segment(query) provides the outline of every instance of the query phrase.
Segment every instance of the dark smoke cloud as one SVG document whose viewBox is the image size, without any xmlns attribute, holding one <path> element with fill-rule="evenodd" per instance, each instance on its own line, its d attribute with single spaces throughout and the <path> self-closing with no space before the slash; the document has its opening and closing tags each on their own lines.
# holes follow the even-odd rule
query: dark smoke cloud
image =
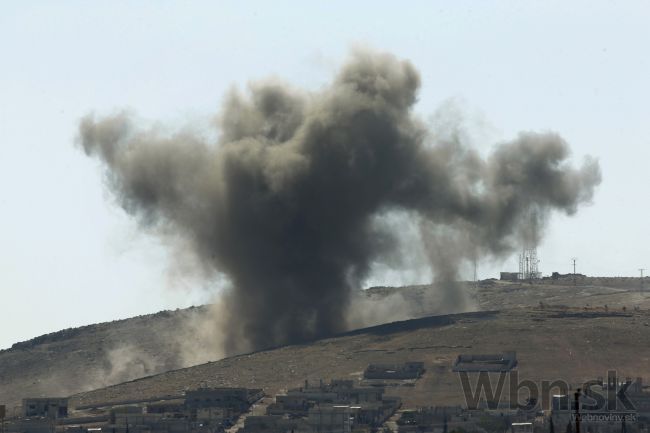
<svg viewBox="0 0 650 433">
<path fill-rule="evenodd" d="M 246 97 L 234 91 L 227 97 L 218 120 L 218 144 L 186 131 L 169 137 L 155 130 L 142 131 L 126 114 L 96 120 L 92 115 L 81 120 L 80 141 L 86 153 L 97 157 L 105 164 L 110 187 L 126 210 L 146 224 L 165 227 L 187 240 L 206 265 L 228 275 L 234 287 L 225 300 L 229 314 L 227 351 L 260 348 L 319 337 L 346 329 L 350 296 L 367 274 L 371 262 L 390 252 L 396 243 L 393 235 L 372 222 L 377 215 L 398 210 L 419 219 L 435 273 L 453 281 L 459 260 L 473 260 L 478 255 L 502 255 L 518 247 L 521 240 L 535 243 L 548 214 L 555 209 L 572 215 L 582 203 L 589 202 L 601 178 L 598 163 L 590 159 L 579 169 L 568 166 L 569 147 L 556 133 L 522 133 L 513 141 L 498 145 L 487 159 L 456 140 L 437 140 L 412 112 L 420 83 L 419 74 L 411 64 L 389 55 L 358 50 L 327 89 L 316 93 L 302 92 L 277 81 L 252 85 Z"/>
</svg>

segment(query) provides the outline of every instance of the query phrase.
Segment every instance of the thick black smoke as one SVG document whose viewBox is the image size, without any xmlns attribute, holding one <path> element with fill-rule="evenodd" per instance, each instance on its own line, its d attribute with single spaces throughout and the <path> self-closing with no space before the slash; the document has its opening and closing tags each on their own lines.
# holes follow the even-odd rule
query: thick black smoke
<svg viewBox="0 0 650 433">
<path fill-rule="evenodd" d="M 310 339 L 345 329 L 350 296 L 367 274 L 370 263 L 394 248 L 394 237 L 372 222 L 375 216 L 398 209 L 421 219 L 436 273 L 454 275 L 458 260 L 481 254 L 497 255 L 512 251 L 522 237 L 535 237 L 538 233 L 525 233 L 532 217 L 540 226 L 552 209 L 574 214 L 581 203 L 588 202 L 601 178 L 597 162 L 589 160 L 578 170 L 567 165 L 568 145 L 555 133 L 523 133 L 511 142 L 500 144 L 486 160 L 456 141 L 437 141 L 412 112 L 421 80 L 413 65 L 386 54 L 356 52 L 328 88 L 315 94 L 298 91 L 276 81 L 252 85 L 246 98 L 233 91 L 226 101 L 219 117 L 220 140 L 216 144 L 186 132 L 169 137 L 154 130 L 140 131 L 125 114 L 97 120 L 90 116 L 81 120 L 80 140 L 86 153 L 100 158 L 106 166 L 110 186 L 126 210 L 148 224 L 161 224 L 187 239 L 204 262 L 230 277 L 234 288 L 227 298 L 229 349 L 236 350 L 238 338 L 257 348 Z"/>
</svg>

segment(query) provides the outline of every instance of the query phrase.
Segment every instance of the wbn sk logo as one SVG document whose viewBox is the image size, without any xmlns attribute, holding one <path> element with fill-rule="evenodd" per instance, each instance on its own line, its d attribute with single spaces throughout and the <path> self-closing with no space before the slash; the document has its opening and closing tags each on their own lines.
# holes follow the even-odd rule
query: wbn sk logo
<svg viewBox="0 0 650 433">
<path fill-rule="evenodd" d="M 489 409 L 508 408 L 529 411 L 551 409 L 552 396 L 556 395 L 556 404 L 560 406 L 552 409 L 571 410 L 573 403 L 569 383 L 563 379 L 543 380 L 538 383 L 531 380 L 519 378 L 518 370 L 507 372 L 495 373 L 490 374 L 486 372 L 475 374 L 464 372 L 458 372 L 467 408 L 472 409 L 479 409 L 482 397 L 485 405 Z M 637 410 L 627 394 L 629 383 L 619 384 L 615 370 L 607 372 L 607 383 L 595 380 L 586 382 L 581 386 L 583 393 L 580 399 L 581 410 L 598 412 L 611 411 L 629 412 Z M 508 387 L 504 386 L 508 377 Z"/>
</svg>

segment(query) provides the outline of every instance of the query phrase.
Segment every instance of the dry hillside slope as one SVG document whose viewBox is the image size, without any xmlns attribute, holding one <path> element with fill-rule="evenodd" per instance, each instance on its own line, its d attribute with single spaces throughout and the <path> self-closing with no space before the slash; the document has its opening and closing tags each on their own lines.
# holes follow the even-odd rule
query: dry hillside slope
<svg viewBox="0 0 650 433">
<path fill-rule="evenodd" d="M 196 364 L 202 360 L 218 359 L 203 353 L 199 354 L 192 348 L 193 326 L 209 314 L 208 308 L 200 307 L 184 310 L 168 311 L 146 316 L 61 331 L 16 344 L 10 349 L 0 351 L 0 403 L 11 407 L 20 403 L 20 399 L 27 396 L 68 395 L 103 387 Z M 603 308 L 606 304 L 610 310 L 622 311 L 624 305 L 631 311 L 635 305 L 642 310 L 650 308 L 650 301 L 638 289 L 639 279 L 579 279 L 575 287 L 571 278 L 558 281 L 547 280 L 534 284 L 511 283 L 488 280 L 481 282 L 480 287 L 469 286 L 469 296 L 475 310 L 515 310 L 506 314 L 529 314 L 516 310 L 539 306 L 540 302 L 552 305 L 565 305 L 577 308 Z M 395 299 L 401 300 L 400 305 L 408 305 L 410 309 L 406 317 L 422 317 L 443 312 L 441 292 L 430 286 L 414 286 L 402 288 L 373 288 L 366 292 L 369 298 L 378 304 L 392 306 Z M 468 343 L 446 342 L 433 345 L 468 346 Z M 249 355 L 256 359 L 269 352 Z M 297 350 L 295 346 L 277 351 Z M 357 344 L 364 344 L 362 333 Z M 561 324 L 571 327 L 576 321 Z M 321 347 L 324 342 L 315 342 L 314 346 Z M 193 385 L 190 379 L 183 387 Z M 302 373 L 296 375 L 296 380 L 301 380 Z M 238 358 L 222 361 L 227 364 Z M 397 320 L 387 316 L 384 321 Z M 318 375 L 317 371 L 306 373 Z"/>
<path fill-rule="evenodd" d="M 424 361 L 427 372 L 415 387 L 393 388 L 390 393 L 401 395 L 407 407 L 455 402 L 462 403 L 462 393 L 458 377 L 450 369 L 458 353 L 497 353 L 507 350 L 516 350 L 519 363 L 518 370 L 520 377 L 535 381 L 561 379 L 576 383 L 606 375 L 608 369 L 615 369 L 623 376 L 650 378 L 650 312 L 646 310 L 624 312 L 599 309 L 588 310 L 544 307 L 544 309 L 525 308 L 495 312 L 481 312 L 424 318 L 378 326 L 308 344 L 291 346 L 223 359 L 219 361 L 170 372 L 74 396 L 72 405 L 98 405 L 130 399 L 145 399 L 182 394 L 185 390 L 202 386 L 233 386 L 260 387 L 272 395 L 288 387 L 300 385 L 305 379 L 358 378 L 369 362 Z"/>
</svg>

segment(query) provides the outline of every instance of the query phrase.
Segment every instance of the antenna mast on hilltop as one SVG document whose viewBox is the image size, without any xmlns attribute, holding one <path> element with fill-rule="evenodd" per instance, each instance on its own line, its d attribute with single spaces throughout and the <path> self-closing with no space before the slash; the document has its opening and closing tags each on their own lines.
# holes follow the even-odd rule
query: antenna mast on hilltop
<svg viewBox="0 0 650 433">
<path fill-rule="evenodd" d="M 537 251 L 535 246 L 531 248 L 524 248 L 522 252 L 519 257 L 519 278 L 522 280 L 527 280 L 531 281 L 534 279 L 540 279 L 540 273 L 538 269 L 539 260 L 537 257 Z"/>
<path fill-rule="evenodd" d="M 525 226 L 525 234 L 522 252 L 519 257 L 519 279 L 523 280 L 527 280 L 532 284 L 532 280 L 541 278 L 541 274 L 538 269 L 539 260 L 537 254 L 537 250 L 539 218 L 536 207 L 532 207 L 529 210 L 530 225 Z"/>
</svg>

